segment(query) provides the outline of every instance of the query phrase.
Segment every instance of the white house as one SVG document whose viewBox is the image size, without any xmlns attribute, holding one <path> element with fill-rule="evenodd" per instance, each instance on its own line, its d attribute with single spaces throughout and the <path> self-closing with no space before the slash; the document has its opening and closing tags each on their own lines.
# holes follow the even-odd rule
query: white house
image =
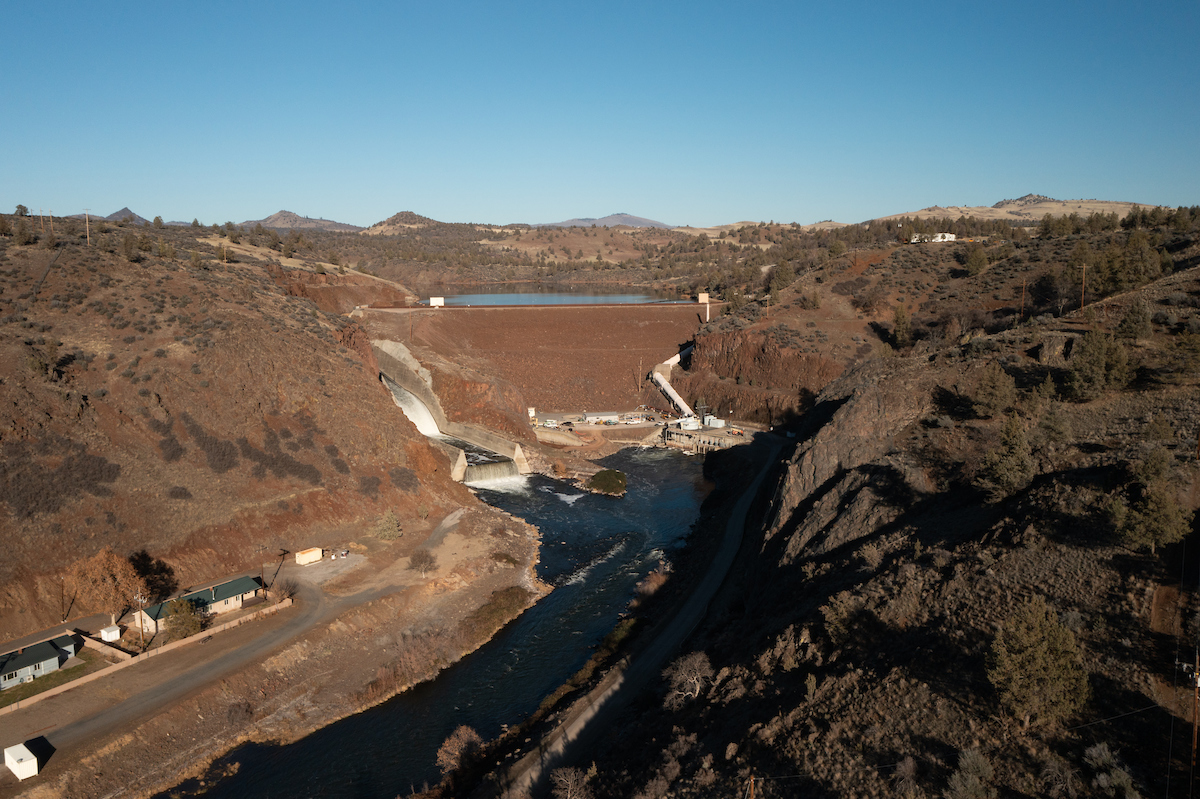
<svg viewBox="0 0 1200 799">
<path fill-rule="evenodd" d="M 910 238 L 910 243 L 933 242 L 947 242 L 956 240 L 956 234 L 950 233 L 944 233 L 928 234 L 916 233 Z"/>
</svg>

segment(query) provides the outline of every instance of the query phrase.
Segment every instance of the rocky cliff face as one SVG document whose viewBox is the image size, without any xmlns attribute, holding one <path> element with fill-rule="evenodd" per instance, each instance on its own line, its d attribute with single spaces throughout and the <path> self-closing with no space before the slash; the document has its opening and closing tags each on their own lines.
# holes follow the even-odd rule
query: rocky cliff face
<svg viewBox="0 0 1200 799">
<path fill-rule="evenodd" d="M 813 396 L 841 373 L 843 367 L 834 360 L 783 345 L 774 337 L 762 331 L 736 330 L 699 335 L 687 369 L 671 377 L 673 385 L 693 402 L 703 401 L 716 415 L 769 423 L 778 418 L 797 414 L 807 408 Z"/>
<path fill-rule="evenodd" d="M 803 551 L 819 556 L 871 532 L 895 518 L 901 508 L 931 490 L 929 479 L 912 455 L 897 450 L 894 438 L 931 411 L 933 390 L 948 374 L 931 368 L 927 357 L 874 360 L 857 367 L 830 384 L 819 396 L 799 435 L 801 439 L 788 465 L 775 500 L 774 516 L 767 534 L 767 541 L 780 536 L 784 541 L 784 562 L 791 562 Z"/>
</svg>

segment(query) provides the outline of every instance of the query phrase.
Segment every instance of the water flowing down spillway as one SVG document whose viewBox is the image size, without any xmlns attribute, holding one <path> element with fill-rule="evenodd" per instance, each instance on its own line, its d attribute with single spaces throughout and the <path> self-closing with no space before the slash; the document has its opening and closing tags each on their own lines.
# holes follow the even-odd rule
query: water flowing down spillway
<svg viewBox="0 0 1200 799">
<path fill-rule="evenodd" d="M 380 379 L 390 391 L 395 403 L 423 435 L 430 437 L 439 437 L 441 433 L 436 421 L 424 403 L 413 394 L 400 386 L 385 375 L 381 375 Z"/>
<path fill-rule="evenodd" d="M 538 575 L 555 590 L 498 633 L 494 639 L 434 679 L 376 707 L 342 720 L 288 746 L 244 745 L 216 764 L 214 771 L 239 763 L 237 774 L 208 785 L 205 797 L 329 797 L 333 799 L 391 798 L 440 779 L 435 760 L 437 748 L 459 724 L 468 724 L 489 740 L 536 709 L 542 699 L 578 670 L 625 610 L 638 580 L 655 567 L 664 550 L 686 538 L 703 498 L 701 462 L 671 450 L 626 450 L 602 463 L 627 473 L 629 493 L 621 499 L 595 495 L 541 476 L 512 477 L 471 486 L 481 499 L 537 526 L 543 535 Z"/>
<path fill-rule="evenodd" d="M 381 380 L 391 393 L 395 403 L 423 435 L 440 441 L 464 452 L 468 465 L 464 482 L 470 483 L 494 480 L 518 475 L 519 471 L 512 459 L 464 440 L 442 433 L 435 418 L 424 403 L 419 398 L 384 375 L 380 375 Z"/>
</svg>

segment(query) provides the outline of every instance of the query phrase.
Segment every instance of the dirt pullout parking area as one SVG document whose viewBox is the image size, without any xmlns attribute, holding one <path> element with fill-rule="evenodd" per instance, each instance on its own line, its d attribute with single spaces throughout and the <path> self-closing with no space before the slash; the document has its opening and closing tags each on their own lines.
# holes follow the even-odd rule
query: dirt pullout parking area
<svg viewBox="0 0 1200 799">
<path fill-rule="evenodd" d="M 420 358 L 427 354 L 495 376 L 517 388 L 529 405 L 549 412 L 592 410 L 627 410 L 647 402 L 666 404 L 644 379 L 653 366 L 675 355 L 683 345 L 692 340 L 704 319 L 704 307 L 694 304 L 673 305 L 557 306 L 511 306 L 432 309 L 397 313 L 369 311 L 365 320 L 372 337 L 393 339 L 412 346 Z"/>
</svg>

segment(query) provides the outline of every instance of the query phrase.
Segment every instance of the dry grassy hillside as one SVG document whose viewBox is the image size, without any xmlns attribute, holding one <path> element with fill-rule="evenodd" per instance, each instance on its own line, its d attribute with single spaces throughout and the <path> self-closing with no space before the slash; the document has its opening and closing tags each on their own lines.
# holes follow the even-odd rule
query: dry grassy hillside
<svg viewBox="0 0 1200 799">
<path fill-rule="evenodd" d="M 139 548 L 172 564 L 182 585 L 258 564 L 260 554 L 312 545 L 338 545 L 357 537 L 388 507 L 421 528 L 425 517 L 472 500 L 464 488 L 448 481 L 444 457 L 430 449 L 377 382 L 366 341 L 355 326 L 282 289 L 264 263 L 233 252 L 223 264 L 191 228 L 92 226 L 90 247 L 81 221 L 55 219 L 57 236 L 25 244 L 29 221 L 8 218 L 10 236 L 0 236 L 0 529 L 6 555 L 0 567 L 0 638 L 59 620 L 59 577 L 72 562 L 108 545 L 125 554 Z"/>
</svg>

